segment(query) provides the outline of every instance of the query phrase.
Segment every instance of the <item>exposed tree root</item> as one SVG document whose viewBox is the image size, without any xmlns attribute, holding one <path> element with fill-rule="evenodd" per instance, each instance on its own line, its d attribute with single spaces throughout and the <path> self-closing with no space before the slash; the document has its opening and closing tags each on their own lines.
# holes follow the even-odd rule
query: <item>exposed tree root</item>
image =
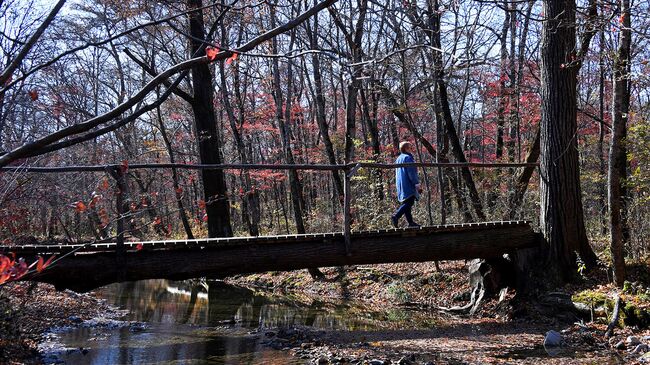
<svg viewBox="0 0 650 365">
<path fill-rule="evenodd" d="M 615 300 L 615 304 L 614 306 L 612 318 L 606 330 L 605 335 L 608 338 L 613 336 L 614 329 L 618 323 L 619 319 L 620 310 L 621 302 L 621 298 L 619 294 L 617 294 Z"/>
</svg>

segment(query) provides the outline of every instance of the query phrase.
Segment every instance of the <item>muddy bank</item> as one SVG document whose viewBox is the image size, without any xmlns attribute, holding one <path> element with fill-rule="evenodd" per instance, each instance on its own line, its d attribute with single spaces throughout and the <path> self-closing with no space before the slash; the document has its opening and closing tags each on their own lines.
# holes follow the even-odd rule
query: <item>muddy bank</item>
<svg viewBox="0 0 650 365">
<path fill-rule="evenodd" d="M 604 345 L 595 343 L 593 337 L 598 334 L 594 329 L 570 327 L 564 330 L 562 334 L 563 346 L 555 348 L 544 348 L 544 327 L 522 321 L 508 322 L 486 319 L 464 319 L 442 324 L 430 329 L 403 329 L 372 331 L 334 331 L 300 327 L 265 332 L 267 346 L 291 352 L 296 357 L 313 364 L 370 364 L 374 365 L 477 364 L 492 364 L 496 363 L 517 364 L 622 364 L 635 359 L 611 350 Z"/>
<path fill-rule="evenodd" d="M 39 283 L 35 284 L 20 282 L 7 284 L 0 288 L 0 364 L 38 364 L 42 363 L 41 355 L 38 350 L 39 343 L 43 342 L 44 336 L 49 329 L 59 327 L 76 326 L 96 318 L 115 319 L 125 314 L 90 294 L 80 294 L 70 291 L 56 291 L 51 285 Z"/>
<path fill-rule="evenodd" d="M 412 263 L 386 264 L 367 266 L 357 266 L 342 268 L 323 268 L 326 280 L 314 281 L 306 270 L 286 272 L 272 272 L 243 276 L 232 277 L 224 281 L 231 284 L 263 290 L 280 295 L 291 295 L 307 298 L 329 298 L 362 300 L 370 305 L 406 305 L 416 303 L 421 306 L 447 305 L 464 302 L 469 288 L 466 265 L 461 261 L 441 262 L 438 269 L 435 263 Z"/>
<path fill-rule="evenodd" d="M 648 330 L 628 326 L 623 329 L 617 329 L 613 338 L 609 339 L 604 336 L 608 317 L 591 320 L 580 318 L 573 313 L 544 308 L 541 299 L 522 304 L 513 302 L 514 293 L 510 292 L 499 298 L 486 301 L 475 316 L 455 315 L 440 313 L 442 320 L 423 326 L 401 323 L 399 327 L 367 331 L 318 331 L 308 328 L 294 328 L 271 333 L 267 343 L 271 347 L 286 350 L 310 363 L 399 364 L 473 364 L 492 363 L 593 364 L 650 363 L 650 339 Z M 442 262 L 437 266 L 433 263 L 375 265 L 370 267 L 329 268 L 323 269 L 328 279 L 314 282 L 306 271 L 261 274 L 229 278 L 228 283 L 265 290 L 272 293 L 302 298 L 305 302 L 330 298 L 362 300 L 370 307 L 377 308 L 399 307 L 421 312 L 436 311 L 438 307 L 460 306 L 468 302 L 468 278 L 465 262 Z M 596 287 L 600 278 L 590 278 L 581 284 L 556 289 L 571 299 L 571 294 L 587 287 Z M 562 345 L 556 348 L 544 348 L 545 333 L 552 330 L 561 333 Z M 598 286 L 605 293 L 614 289 L 605 286 Z"/>
</svg>

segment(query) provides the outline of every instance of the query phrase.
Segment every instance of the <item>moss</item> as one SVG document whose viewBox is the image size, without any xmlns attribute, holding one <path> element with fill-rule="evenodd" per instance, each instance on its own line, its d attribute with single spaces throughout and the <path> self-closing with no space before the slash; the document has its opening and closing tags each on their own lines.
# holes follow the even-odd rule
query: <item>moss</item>
<svg viewBox="0 0 650 365">
<path fill-rule="evenodd" d="M 631 282 L 627 281 L 625 281 L 623 287 L 623 292 L 626 293 L 630 294 L 633 293 L 633 286 Z"/>
<path fill-rule="evenodd" d="M 392 296 L 398 303 L 404 303 L 409 302 L 413 299 L 411 295 L 403 286 L 398 283 L 392 283 L 388 288 L 387 290 L 388 294 Z"/>
<path fill-rule="evenodd" d="M 596 291 L 588 290 L 584 290 L 584 291 L 577 293 L 572 296 L 572 301 L 579 303 L 582 303 L 591 307 L 597 307 L 601 306 L 606 307 L 609 311 L 613 310 L 614 305 L 614 301 L 610 298 L 604 293 Z"/>
<path fill-rule="evenodd" d="M 625 325 L 630 326 L 636 326 L 640 328 L 647 328 L 650 324 L 650 313 L 647 308 L 642 308 L 633 303 L 629 300 L 623 308 L 624 318 L 623 318 Z"/>
<path fill-rule="evenodd" d="M 639 299 L 639 301 L 647 303 L 650 302 L 650 293 L 648 293 L 647 291 L 638 295 L 637 294 L 637 298 Z"/>
</svg>

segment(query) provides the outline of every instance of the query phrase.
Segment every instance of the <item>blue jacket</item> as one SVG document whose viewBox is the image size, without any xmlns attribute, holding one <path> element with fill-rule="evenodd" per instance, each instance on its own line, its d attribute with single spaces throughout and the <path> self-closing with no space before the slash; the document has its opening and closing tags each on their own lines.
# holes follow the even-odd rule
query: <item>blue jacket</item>
<svg viewBox="0 0 650 365">
<path fill-rule="evenodd" d="M 401 203 L 412 196 L 415 196 L 417 200 L 419 198 L 415 184 L 419 184 L 418 174 L 416 167 L 401 167 L 396 169 L 396 184 L 398 199 Z M 414 163 L 415 161 L 411 154 L 403 153 L 400 154 L 395 162 L 396 164 L 407 163 Z"/>
</svg>

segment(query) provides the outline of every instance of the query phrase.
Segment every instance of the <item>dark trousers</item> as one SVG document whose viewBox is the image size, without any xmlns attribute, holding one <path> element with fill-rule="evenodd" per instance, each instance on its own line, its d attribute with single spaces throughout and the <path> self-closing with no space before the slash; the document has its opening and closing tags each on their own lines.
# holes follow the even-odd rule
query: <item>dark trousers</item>
<svg viewBox="0 0 650 365">
<path fill-rule="evenodd" d="M 404 215 L 409 225 L 414 225 L 415 223 L 412 217 L 412 207 L 415 202 L 415 196 L 411 196 L 402 202 L 402 203 L 399 207 L 395 212 L 393 216 L 398 220 Z"/>
</svg>

